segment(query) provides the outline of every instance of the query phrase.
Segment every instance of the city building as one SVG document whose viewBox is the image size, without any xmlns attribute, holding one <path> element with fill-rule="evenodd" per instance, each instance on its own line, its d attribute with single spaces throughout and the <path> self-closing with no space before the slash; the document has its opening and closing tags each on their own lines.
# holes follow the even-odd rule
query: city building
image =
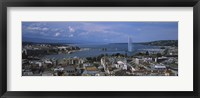
<svg viewBox="0 0 200 98">
<path fill-rule="evenodd" d="M 82 76 L 96 76 L 100 75 L 98 69 L 94 66 L 87 66 L 82 74 Z"/>
</svg>

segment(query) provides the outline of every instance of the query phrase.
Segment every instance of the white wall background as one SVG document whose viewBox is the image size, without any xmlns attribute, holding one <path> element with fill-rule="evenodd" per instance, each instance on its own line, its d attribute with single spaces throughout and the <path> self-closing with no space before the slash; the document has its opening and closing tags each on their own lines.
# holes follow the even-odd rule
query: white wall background
<svg viewBox="0 0 200 98">
<path fill-rule="evenodd" d="M 6 10 L 8 10 L 7 28 L 8 44 L 8 59 L 7 57 L 8 67 L 7 86 L 8 91 L 192 91 L 193 89 L 193 7 L 106 7 L 94 7 L 96 8 L 86 7 L 82 8 L 78 7 L 54 7 L 49 8 L 45 7 L 38 8 L 30 7 L 10 7 Z M 179 49 L 179 76 L 150 76 L 116 77 L 103 76 L 99 77 L 88 77 L 78 76 L 74 77 L 64 76 L 59 77 L 43 76 L 42 77 L 38 76 L 22 77 L 21 72 L 21 49 L 22 39 L 21 22 L 24 21 L 178 21 L 179 23 L 178 33 Z"/>
</svg>

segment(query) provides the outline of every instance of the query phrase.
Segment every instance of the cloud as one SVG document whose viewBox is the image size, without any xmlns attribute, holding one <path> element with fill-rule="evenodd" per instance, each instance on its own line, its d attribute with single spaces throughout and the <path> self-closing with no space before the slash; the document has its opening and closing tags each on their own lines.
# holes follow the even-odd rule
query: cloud
<svg viewBox="0 0 200 98">
<path fill-rule="evenodd" d="M 45 28 L 47 27 L 41 29 L 44 31 L 48 31 L 49 29 L 50 28 Z"/>
<path fill-rule="evenodd" d="M 40 30 L 40 27 L 27 27 L 28 30 Z"/>
<path fill-rule="evenodd" d="M 75 32 L 75 29 L 70 26 L 68 26 L 69 33 L 70 32 L 72 33 Z"/>
<path fill-rule="evenodd" d="M 178 28 L 177 30 L 178 24 L 176 23 L 167 23 L 169 24 L 163 23 L 143 23 L 139 22 L 139 23 L 135 22 L 131 23 L 132 22 L 65 22 L 67 23 L 61 22 L 23 22 L 22 26 L 22 30 L 23 36 L 29 36 L 42 37 L 46 38 L 47 37 L 57 39 L 61 39 L 66 40 L 67 38 L 75 40 L 92 41 L 94 40 L 108 42 L 127 42 L 128 35 L 129 36 L 134 36 L 133 39 L 135 41 L 145 41 L 163 39 L 177 39 L 178 33 Z"/>
<path fill-rule="evenodd" d="M 43 27 L 47 25 L 47 23 L 43 22 L 34 22 L 32 23 L 28 26 L 35 27 Z"/>
<path fill-rule="evenodd" d="M 55 36 L 56 37 L 60 35 L 60 33 L 59 32 L 55 33 L 54 37 Z"/>
<path fill-rule="evenodd" d="M 72 34 L 70 34 L 69 37 L 74 37 L 74 35 Z"/>
<path fill-rule="evenodd" d="M 53 32 L 59 31 L 59 29 L 58 28 L 54 28 L 50 30 Z"/>
<path fill-rule="evenodd" d="M 28 25 L 27 30 L 38 31 L 48 31 L 49 29 L 50 28 L 44 27 L 45 28 L 41 27 L 35 27 L 29 26 Z"/>
</svg>

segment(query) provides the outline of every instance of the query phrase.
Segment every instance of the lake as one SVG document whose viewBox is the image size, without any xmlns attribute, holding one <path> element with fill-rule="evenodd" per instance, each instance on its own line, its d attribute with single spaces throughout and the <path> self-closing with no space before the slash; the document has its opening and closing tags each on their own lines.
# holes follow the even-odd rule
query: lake
<svg viewBox="0 0 200 98">
<path fill-rule="evenodd" d="M 73 46 L 77 46 L 81 48 L 81 51 L 74 52 L 70 54 L 59 54 L 47 55 L 43 58 L 54 58 L 59 59 L 73 57 L 78 57 L 82 58 L 87 57 L 93 57 L 98 56 L 102 54 L 106 54 L 110 55 L 118 53 L 122 54 L 126 54 L 126 53 L 130 54 L 134 54 L 138 52 L 143 50 L 144 49 L 158 49 L 161 47 L 157 46 L 151 46 L 139 44 L 132 44 L 132 50 L 133 48 L 132 52 L 127 52 L 128 48 L 128 44 L 126 43 L 113 43 L 115 44 L 111 43 L 113 44 L 67 44 Z M 106 49 L 106 51 L 103 51 L 103 49 Z"/>
</svg>

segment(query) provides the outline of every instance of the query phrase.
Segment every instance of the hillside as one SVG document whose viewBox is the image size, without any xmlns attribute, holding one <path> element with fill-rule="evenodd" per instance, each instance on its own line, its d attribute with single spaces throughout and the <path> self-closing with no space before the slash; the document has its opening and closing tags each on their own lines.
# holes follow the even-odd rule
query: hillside
<svg viewBox="0 0 200 98">
<path fill-rule="evenodd" d="M 176 46 L 177 48 L 178 44 L 178 40 L 160 40 L 158 41 L 146 42 L 140 44 L 155 46 Z"/>
</svg>

